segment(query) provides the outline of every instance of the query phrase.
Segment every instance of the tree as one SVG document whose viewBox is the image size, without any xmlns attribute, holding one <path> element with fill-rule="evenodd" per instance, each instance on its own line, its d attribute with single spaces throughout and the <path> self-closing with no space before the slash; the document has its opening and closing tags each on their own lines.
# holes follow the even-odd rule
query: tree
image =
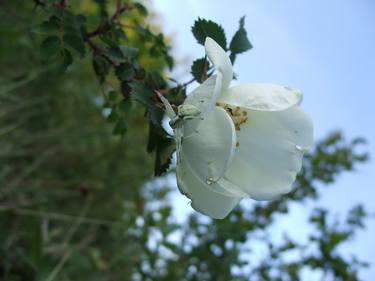
<svg viewBox="0 0 375 281">
<path fill-rule="evenodd" d="M 172 191 L 168 183 L 158 186 L 152 183 L 152 173 L 159 176 L 168 171 L 174 146 L 172 139 L 162 127 L 163 110 L 153 90 L 161 91 L 176 106 L 183 101 L 188 83 L 175 82 L 162 73 L 165 69 L 174 67 L 166 37 L 146 17 L 149 11 L 141 3 L 130 1 L 81 1 L 40 0 L 36 1 L 9 1 L 1 4 L 0 85 L 0 141 L 1 145 L 0 192 L 0 276 L 5 280 L 299 280 L 303 270 L 321 272 L 327 280 L 358 280 L 358 271 L 365 265 L 355 257 L 350 261 L 342 256 L 338 247 L 353 237 L 357 230 L 364 227 L 366 212 L 362 206 L 355 206 L 349 211 L 345 220 L 340 222 L 333 220 L 329 211 L 319 208 L 320 185 L 331 185 L 342 172 L 350 171 L 367 159 L 367 155 L 356 151 L 364 143 L 363 139 L 346 140 L 342 132 L 334 132 L 318 142 L 312 152 L 305 159 L 303 169 L 297 180 L 295 191 L 279 200 L 266 203 L 254 203 L 253 207 L 240 206 L 224 220 L 211 220 L 197 214 L 191 214 L 186 224 L 176 223 L 168 196 Z M 287 237 L 283 243 L 277 244 L 265 235 L 264 240 L 269 252 L 257 265 L 244 256 L 259 232 L 266 234 L 278 215 L 287 215 L 290 202 L 302 204 L 308 201 L 317 205 L 309 220 L 315 229 L 306 246 Z M 201 45 L 209 35 L 230 52 L 233 63 L 238 54 L 251 49 L 242 18 L 238 30 L 228 44 L 223 28 L 210 20 L 198 19 L 191 30 Z M 193 81 L 203 82 L 212 72 L 206 58 L 200 58 L 192 64 Z M 301 253 L 298 259 L 288 259 L 291 252 Z"/>
</svg>

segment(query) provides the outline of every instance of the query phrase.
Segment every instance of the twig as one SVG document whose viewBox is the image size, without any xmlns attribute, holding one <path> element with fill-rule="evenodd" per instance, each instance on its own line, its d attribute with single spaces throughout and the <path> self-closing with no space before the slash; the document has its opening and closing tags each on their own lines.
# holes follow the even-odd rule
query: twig
<svg viewBox="0 0 375 281">
<path fill-rule="evenodd" d="M 97 45 L 89 38 L 86 38 L 86 41 L 90 47 L 91 47 L 94 52 L 95 53 L 100 55 L 105 59 L 111 64 L 114 66 L 117 66 L 117 63 L 110 58 L 106 55 L 103 53 L 103 49 L 102 49 Z"/>
<path fill-rule="evenodd" d="M 187 86 L 195 81 L 195 78 L 193 78 L 190 80 L 182 84 L 179 83 L 176 79 L 172 78 L 168 78 L 169 80 L 177 84 L 177 86 L 183 88 Z"/>
<path fill-rule="evenodd" d="M 64 246 L 67 247 L 67 246 L 72 239 L 79 227 L 81 225 L 88 210 L 90 205 L 90 201 L 88 200 L 87 200 L 85 205 L 82 210 L 80 215 L 75 221 L 75 222 L 67 234 L 63 242 Z M 59 273 L 71 255 L 74 251 L 74 249 L 70 249 L 69 251 L 65 252 L 59 262 L 45 280 L 46 281 L 53 281 Z"/>
<path fill-rule="evenodd" d="M 0 206 L 0 211 L 7 212 L 13 212 L 19 215 L 32 216 L 30 217 L 44 218 L 53 220 L 69 222 L 77 220 L 77 218 L 78 217 L 69 215 L 57 213 L 50 212 L 46 212 L 33 210 L 8 206 Z M 81 223 L 84 224 L 92 225 L 96 226 L 115 227 L 119 227 L 123 224 L 119 222 L 113 222 L 100 219 L 93 218 L 89 218 L 85 217 L 87 218 L 83 218 Z"/>
<path fill-rule="evenodd" d="M 87 37 L 86 41 L 88 39 L 99 35 L 105 33 L 110 30 L 111 26 L 110 23 L 113 23 L 120 24 L 116 22 L 121 15 L 121 14 L 128 10 L 130 10 L 134 7 L 128 5 L 128 4 L 121 5 L 121 0 L 117 0 L 116 5 L 116 9 L 114 13 L 110 19 L 110 22 L 105 22 L 99 25 L 94 31 L 87 33 Z"/>
</svg>

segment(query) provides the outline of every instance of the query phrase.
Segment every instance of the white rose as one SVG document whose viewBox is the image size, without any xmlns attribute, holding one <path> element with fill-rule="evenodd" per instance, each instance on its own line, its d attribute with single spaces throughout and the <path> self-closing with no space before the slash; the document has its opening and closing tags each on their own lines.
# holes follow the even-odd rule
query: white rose
<svg viewBox="0 0 375 281">
<path fill-rule="evenodd" d="M 237 204 L 243 198 L 252 198 L 256 200 L 271 200 L 291 191 L 293 182 L 301 168 L 303 154 L 311 148 L 313 141 L 313 127 L 311 119 L 299 106 L 302 99 L 302 92 L 287 87 L 269 84 L 243 84 L 228 88 L 233 76 L 232 65 L 226 52 L 211 38 L 206 38 L 205 45 L 206 52 L 218 74 L 209 78 L 191 93 L 179 108 L 176 115 L 166 98 L 160 97 L 166 108 L 167 115 L 172 119 L 170 123 L 174 130 L 177 147 L 177 181 L 180 191 L 192 200 L 192 208 L 213 218 L 224 218 Z"/>
</svg>

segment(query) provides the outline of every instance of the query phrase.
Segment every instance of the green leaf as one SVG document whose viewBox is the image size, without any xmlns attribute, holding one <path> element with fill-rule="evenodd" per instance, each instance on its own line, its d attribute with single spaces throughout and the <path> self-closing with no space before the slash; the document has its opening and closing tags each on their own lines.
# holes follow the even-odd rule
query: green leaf
<svg viewBox="0 0 375 281">
<path fill-rule="evenodd" d="M 143 5 L 139 3 L 134 3 L 134 6 L 141 15 L 145 17 L 148 15 L 148 12 L 144 5 Z"/>
<path fill-rule="evenodd" d="M 177 106 L 182 104 L 186 97 L 186 87 L 176 86 L 178 87 L 171 88 L 169 91 L 168 96 L 168 100 L 173 104 Z"/>
<path fill-rule="evenodd" d="M 60 29 L 60 25 L 59 24 L 58 19 L 52 16 L 48 21 L 44 21 L 44 22 L 32 28 L 31 31 L 38 34 L 45 34 L 58 33 Z"/>
<path fill-rule="evenodd" d="M 207 70 L 209 66 L 208 60 L 205 58 L 201 58 L 194 61 L 191 67 L 191 73 L 197 82 L 202 83 L 207 77 Z"/>
<path fill-rule="evenodd" d="M 119 118 L 117 121 L 115 126 L 113 130 L 113 134 L 116 135 L 123 135 L 125 134 L 127 130 L 127 126 L 126 122 L 124 118 Z"/>
<path fill-rule="evenodd" d="M 109 48 L 106 50 L 106 55 L 112 60 L 118 63 L 125 62 L 125 58 L 121 50 L 118 46 L 114 46 Z"/>
<path fill-rule="evenodd" d="M 108 122 L 111 122 L 112 123 L 117 121 L 119 117 L 117 110 L 114 108 L 112 108 L 111 112 L 108 116 L 107 118 Z"/>
<path fill-rule="evenodd" d="M 163 117 L 164 116 L 164 112 L 161 108 L 156 106 L 154 101 L 152 100 L 155 96 L 154 89 L 150 86 L 144 82 L 140 81 L 134 81 L 130 83 L 129 84 L 132 89 L 131 96 L 131 97 L 146 107 L 149 114 L 150 119 L 153 124 L 160 125 Z"/>
<path fill-rule="evenodd" d="M 119 110 L 124 113 L 128 113 L 131 108 L 131 104 L 132 105 L 130 100 L 128 99 L 123 99 L 118 105 Z"/>
<path fill-rule="evenodd" d="M 172 56 L 168 55 L 168 52 L 164 52 L 164 58 L 170 70 L 173 68 L 174 64 L 174 60 Z"/>
<path fill-rule="evenodd" d="M 107 33 L 99 35 L 99 39 L 109 47 L 116 47 L 118 44 L 117 39 L 113 36 L 112 35 L 110 32 L 107 32 Z"/>
<path fill-rule="evenodd" d="M 172 156 L 175 149 L 175 143 L 173 139 L 167 136 L 167 134 L 162 127 L 158 126 L 154 124 L 150 123 L 147 150 L 150 153 L 155 152 L 155 165 L 154 172 L 155 176 L 159 176 L 165 173 L 169 168 L 172 161 Z"/>
<path fill-rule="evenodd" d="M 73 63 L 73 58 L 69 50 L 65 49 L 64 49 L 62 54 L 63 58 L 63 62 L 62 63 L 64 71 L 66 71 L 69 66 Z"/>
<path fill-rule="evenodd" d="M 120 65 L 116 67 L 116 75 L 121 81 L 125 81 L 129 80 L 134 76 L 135 72 L 131 64 L 129 63 L 121 63 Z"/>
<path fill-rule="evenodd" d="M 252 45 L 247 37 L 247 33 L 244 27 L 245 17 L 242 17 L 239 22 L 239 28 L 233 37 L 230 43 L 230 47 L 229 48 L 232 54 L 231 53 L 231 58 L 233 53 L 233 58 L 232 62 L 233 62 L 236 54 L 242 53 L 247 51 L 251 49 Z"/>
<path fill-rule="evenodd" d="M 139 53 L 139 50 L 137 48 L 131 47 L 130 46 L 120 45 L 119 47 L 121 51 L 123 56 L 129 59 L 133 59 L 137 57 Z"/>
<path fill-rule="evenodd" d="M 227 43 L 225 33 L 222 27 L 216 23 L 210 20 L 207 20 L 199 18 L 194 23 L 194 24 L 192 28 L 192 32 L 199 44 L 204 45 L 204 44 L 206 37 L 209 37 L 216 41 L 225 51 L 226 49 Z"/>
<path fill-rule="evenodd" d="M 57 54 L 60 50 L 61 46 L 61 42 L 58 36 L 48 36 L 41 44 L 41 51 L 43 55 L 47 58 L 50 58 Z"/>
<path fill-rule="evenodd" d="M 82 37 L 80 36 L 75 35 L 71 34 L 65 34 L 63 37 L 63 41 L 69 46 L 80 54 L 80 55 L 82 58 L 85 54 L 85 46 Z"/>
<path fill-rule="evenodd" d="M 109 73 L 110 67 L 109 63 L 101 56 L 97 55 L 96 54 L 93 58 L 93 66 L 95 73 L 97 76 L 100 83 L 103 83 L 108 73 Z"/>
<path fill-rule="evenodd" d="M 108 97 L 109 101 L 114 102 L 115 102 L 118 96 L 118 93 L 115 91 L 111 91 L 108 93 Z"/>
<path fill-rule="evenodd" d="M 157 125 L 161 126 L 161 124 L 164 114 L 164 110 L 161 108 L 154 105 L 149 111 L 149 117 L 152 123 Z"/>
<path fill-rule="evenodd" d="M 168 86 L 167 82 L 165 80 L 160 73 L 155 71 L 152 71 L 148 73 L 148 81 L 151 81 L 151 83 L 155 88 L 160 89 L 167 88 Z"/>
<path fill-rule="evenodd" d="M 134 81 L 129 84 L 132 89 L 132 93 L 131 95 L 133 99 L 134 99 L 145 106 L 145 107 L 150 108 L 153 106 L 152 100 L 151 100 L 154 95 L 154 92 L 152 88 L 147 85 L 143 82 L 139 81 Z"/>
<path fill-rule="evenodd" d="M 27 248 L 28 248 L 28 256 L 34 267 L 35 266 L 39 266 L 41 261 L 42 255 L 43 243 L 41 230 L 40 226 L 40 222 L 36 219 L 34 218 L 30 218 L 32 219 L 27 220 L 25 227 Z"/>
</svg>

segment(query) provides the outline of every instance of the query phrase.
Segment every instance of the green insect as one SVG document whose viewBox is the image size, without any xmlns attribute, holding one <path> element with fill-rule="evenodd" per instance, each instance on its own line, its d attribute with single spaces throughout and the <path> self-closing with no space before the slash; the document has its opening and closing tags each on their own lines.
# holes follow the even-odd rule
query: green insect
<svg viewBox="0 0 375 281">
<path fill-rule="evenodd" d="M 174 129 L 180 125 L 181 125 L 184 120 L 189 120 L 197 118 L 201 113 L 200 109 L 193 105 L 187 104 L 183 104 L 178 107 L 177 114 L 174 113 L 174 117 L 173 115 L 170 122 L 169 121 L 170 126 Z"/>
</svg>

